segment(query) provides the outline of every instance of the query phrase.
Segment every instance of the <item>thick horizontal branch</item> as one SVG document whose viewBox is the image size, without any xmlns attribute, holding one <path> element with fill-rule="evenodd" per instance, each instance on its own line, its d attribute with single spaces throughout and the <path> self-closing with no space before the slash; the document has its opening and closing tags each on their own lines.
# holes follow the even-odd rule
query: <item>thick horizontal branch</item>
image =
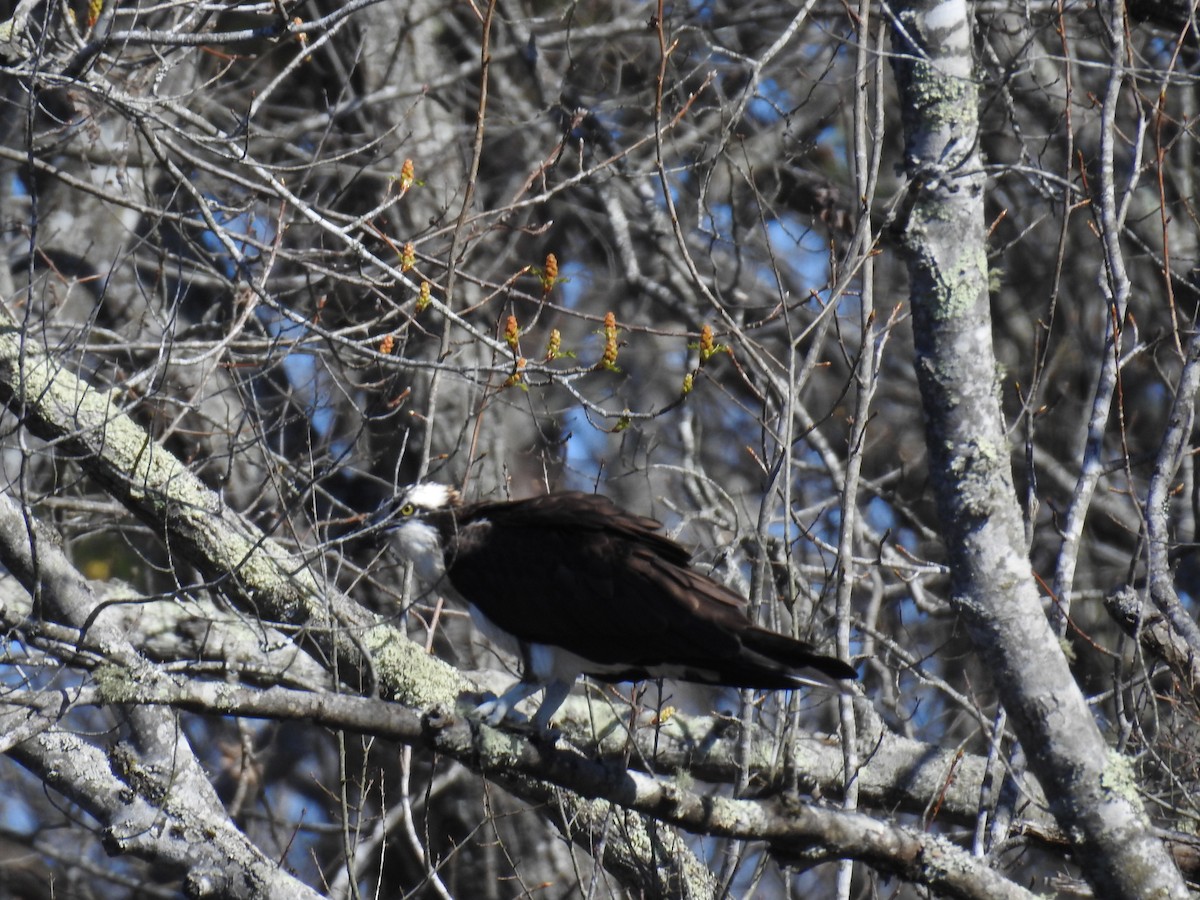
<svg viewBox="0 0 1200 900">
<path fill-rule="evenodd" d="M 487 727 L 442 709 L 423 714 L 396 704 L 349 695 L 311 694 L 279 688 L 259 690 L 209 682 L 177 682 L 163 677 L 152 684 L 133 680 L 114 666 L 96 674 L 100 685 L 91 698 L 96 702 L 164 704 L 194 712 L 304 721 L 390 739 L 447 756 L 508 786 L 526 778 L 551 782 L 586 798 L 602 798 L 694 833 L 765 842 L 782 858 L 808 856 L 816 843 L 829 858 L 852 858 L 955 897 L 1028 898 L 1034 896 L 942 837 L 885 823 L 866 815 L 825 808 L 793 800 L 740 800 L 698 793 L 676 779 L 651 776 L 588 757 L 575 748 L 561 744 L 551 746 Z"/>
<path fill-rule="evenodd" d="M 792 732 L 784 760 L 767 751 L 768 741 L 753 737 L 750 759 L 739 759 L 740 730 L 724 718 L 680 715 L 629 731 L 627 716 L 604 703 L 575 697 L 565 705 L 562 720 L 575 744 L 601 760 L 628 760 L 633 767 L 652 772 L 687 772 L 694 778 L 718 784 L 735 783 L 744 765 L 755 788 L 772 789 L 794 778 L 800 791 L 823 796 L 841 796 L 843 751 L 836 736 L 802 731 Z M 203 674 L 204 665 L 216 665 L 224 677 L 235 673 L 241 683 L 259 687 L 282 686 L 314 691 L 330 689 L 329 677 L 283 635 L 259 625 L 252 628 L 238 616 L 223 612 L 199 597 L 183 604 L 170 600 L 147 600 L 124 589 L 114 589 L 103 595 L 104 608 L 95 619 L 121 629 L 142 652 L 159 661 L 195 660 L 185 671 L 190 675 Z M 863 762 L 857 773 L 861 806 L 922 816 L 938 800 L 938 823 L 968 826 L 975 822 L 987 759 L 944 749 L 868 726 L 875 718 L 863 715 L 858 752 Z M 26 641 L 54 653 L 71 666 L 91 670 L 99 660 L 123 665 L 122 659 L 108 657 L 103 644 L 75 629 L 61 628 L 58 635 L 50 626 L 27 622 L 32 610 L 30 596 L 17 588 L 3 593 L 0 627 L 23 628 Z M 1062 840 L 1039 792 L 1029 797 L 1018 827 Z M 1026 787 L 1037 792 L 1035 781 Z"/>
</svg>

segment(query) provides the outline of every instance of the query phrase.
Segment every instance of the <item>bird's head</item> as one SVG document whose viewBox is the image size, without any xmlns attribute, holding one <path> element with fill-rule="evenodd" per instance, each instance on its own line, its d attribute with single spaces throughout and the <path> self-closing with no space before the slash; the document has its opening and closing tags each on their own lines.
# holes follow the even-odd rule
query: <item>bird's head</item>
<svg viewBox="0 0 1200 900">
<path fill-rule="evenodd" d="M 395 538 L 395 548 L 404 559 L 413 563 L 418 576 L 427 582 L 434 583 L 441 579 L 445 573 L 442 536 L 439 526 L 430 519 L 437 513 L 442 513 L 460 506 L 460 496 L 454 488 L 434 482 L 422 482 L 402 488 L 392 499 L 384 501 L 371 519 L 368 529 L 383 538 Z"/>
</svg>

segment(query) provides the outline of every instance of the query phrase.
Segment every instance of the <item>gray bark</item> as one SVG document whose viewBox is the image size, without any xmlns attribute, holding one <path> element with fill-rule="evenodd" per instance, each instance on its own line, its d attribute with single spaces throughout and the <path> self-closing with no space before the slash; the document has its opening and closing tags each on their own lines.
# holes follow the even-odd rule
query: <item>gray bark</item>
<svg viewBox="0 0 1200 900">
<path fill-rule="evenodd" d="M 651 776 L 598 762 L 567 745 L 551 748 L 487 729 L 482 730 L 463 719 L 432 712 L 421 715 L 417 711 L 364 698 L 308 694 L 277 688 L 259 691 L 199 683 L 179 683 L 163 676 L 129 680 L 109 670 L 98 694 L 84 699 L 169 705 L 188 710 L 309 721 L 366 733 L 426 747 L 471 767 L 524 798 L 547 804 L 552 821 L 571 839 L 595 852 L 595 838 L 612 830 L 637 851 L 606 862 L 607 867 L 651 896 L 691 897 L 716 895 L 707 870 L 693 861 L 676 837 L 659 835 L 650 819 L 677 825 L 691 832 L 764 841 L 785 864 L 806 865 L 843 858 L 856 859 L 959 898 L 1029 898 L 1033 895 L 945 839 L 910 828 L 888 824 L 862 813 L 835 810 L 787 799 L 741 800 L 698 792 L 683 779 Z M 649 889 L 645 883 L 649 871 L 654 873 Z"/>
<path fill-rule="evenodd" d="M 230 820 L 194 755 L 173 713 L 134 702 L 121 710 L 132 731 L 132 740 L 115 743 L 105 752 L 59 726 L 61 707 L 47 706 L 35 711 L 18 726 L 37 731 L 9 748 L 8 753 L 52 788 L 88 812 L 100 823 L 106 848 L 112 853 L 128 853 L 179 869 L 190 897 L 258 898 L 315 897 L 319 895 L 269 860 Z M 11 497 L 0 496 L 0 560 L 38 600 L 43 618 L 87 630 L 91 643 L 104 657 L 128 669 L 132 678 L 152 669 L 111 621 L 91 620 L 98 600 L 61 550 Z M 11 739 L 14 727 L 4 729 Z M 28 624 L 36 632 L 37 620 Z"/>
<path fill-rule="evenodd" d="M 930 467 L 953 578 L 954 601 L 977 648 L 993 674 L 996 687 L 1059 822 L 1074 844 L 1075 856 L 1098 897 L 1184 897 L 1188 893 L 1169 855 L 1152 834 L 1131 782 L 1129 761 L 1106 745 L 1043 612 L 1026 554 L 1024 531 L 1012 481 L 1008 440 L 997 396 L 996 365 L 992 349 L 983 200 L 984 180 L 978 146 L 977 92 L 971 58 L 971 21 L 967 3 L 904 3 L 894 24 L 895 70 L 904 111 L 905 165 L 911 181 L 902 225 L 910 278 L 917 374 L 925 413 Z"/>
</svg>

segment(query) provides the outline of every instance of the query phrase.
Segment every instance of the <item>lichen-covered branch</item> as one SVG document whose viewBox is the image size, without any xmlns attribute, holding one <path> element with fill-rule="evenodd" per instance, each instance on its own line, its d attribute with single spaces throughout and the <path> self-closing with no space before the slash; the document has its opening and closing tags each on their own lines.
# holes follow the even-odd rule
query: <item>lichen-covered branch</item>
<svg viewBox="0 0 1200 900">
<path fill-rule="evenodd" d="M 911 283 L 916 369 L 923 402 L 933 483 L 952 572 L 954 600 L 975 645 L 990 670 L 997 689 L 1063 831 L 1072 837 L 1076 858 L 1099 897 L 1186 897 L 1183 881 L 1161 843 L 1153 837 L 1139 799 L 1123 789 L 1125 760 L 1107 747 L 1042 610 L 1025 547 L 1025 534 L 1013 486 L 1008 438 L 997 395 L 996 364 L 992 348 L 983 199 L 984 179 L 978 144 L 978 97 L 971 51 L 971 16 L 966 2 L 910 2 L 899 7 L 894 32 L 894 66 L 902 101 L 911 206 L 902 225 Z"/>
<path fill-rule="evenodd" d="M 213 683 L 174 681 L 165 677 L 135 683 L 108 672 L 93 700 L 163 704 L 196 711 L 317 722 L 425 747 L 477 769 L 522 796 L 535 795 L 553 805 L 577 795 L 570 805 L 584 813 L 578 797 L 597 798 L 695 833 L 766 841 L 780 858 L 804 858 L 807 864 L 839 858 L 857 859 L 955 897 L 992 898 L 1031 898 L 1029 893 L 943 838 L 900 826 L 888 825 L 862 813 L 837 810 L 791 800 L 738 800 L 699 792 L 679 778 L 646 775 L 595 760 L 566 744 L 548 747 L 435 711 L 424 715 L 401 706 L 350 696 L 308 694 L 284 689 L 254 690 Z M 592 817 L 599 821 L 611 813 L 606 805 Z M 678 871 L 669 874 L 678 891 Z M 580 821 L 568 816 L 570 827 L 577 828 Z"/>
</svg>

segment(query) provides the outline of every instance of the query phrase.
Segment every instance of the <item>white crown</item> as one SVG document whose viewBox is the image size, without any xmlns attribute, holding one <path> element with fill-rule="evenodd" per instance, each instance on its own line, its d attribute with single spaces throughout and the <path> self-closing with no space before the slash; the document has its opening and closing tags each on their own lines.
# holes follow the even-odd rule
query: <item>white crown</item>
<svg viewBox="0 0 1200 900">
<path fill-rule="evenodd" d="M 458 493 L 454 488 L 435 482 L 422 482 L 409 486 L 403 493 L 404 502 L 411 503 L 419 509 L 434 510 L 442 509 L 457 504 L 459 498 Z"/>
</svg>

